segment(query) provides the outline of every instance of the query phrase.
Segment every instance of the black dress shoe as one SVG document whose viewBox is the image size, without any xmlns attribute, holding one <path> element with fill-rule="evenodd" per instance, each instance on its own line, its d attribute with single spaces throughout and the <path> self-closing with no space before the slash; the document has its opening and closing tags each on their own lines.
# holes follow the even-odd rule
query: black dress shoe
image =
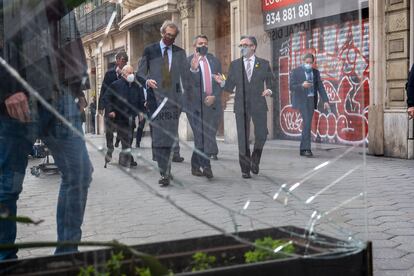
<svg viewBox="0 0 414 276">
<path fill-rule="evenodd" d="M 313 155 L 312 151 L 310 150 L 301 150 L 300 153 L 301 156 L 312 157 Z"/>
<path fill-rule="evenodd" d="M 105 156 L 105 161 L 109 163 L 110 162 L 112 158 L 112 154 L 113 150 L 108 150 Z"/>
<path fill-rule="evenodd" d="M 203 170 L 203 175 L 207 177 L 209 179 L 213 178 L 213 174 L 211 168 L 209 167 L 205 167 Z"/>
<path fill-rule="evenodd" d="M 259 172 L 259 165 L 254 163 L 251 164 L 251 169 L 252 173 L 257 175 Z"/>
<path fill-rule="evenodd" d="M 218 159 L 217 155 L 212 155 L 209 157 L 213 160 L 218 160 Z"/>
<path fill-rule="evenodd" d="M 165 187 L 169 186 L 170 182 L 170 178 L 169 177 L 164 175 L 165 176 L 162 176 L 158 182 L 161 187 Z"/>
<path fill-rule="evenodd" d="M 133 160 L 132 160 L 130 164 L 131 167 L 133 167 L 137 166 L 137 162 Z"/>
<path fill-rule="evenodd" d="M 250 173 L 242 173 L 242 177 L 245 179 L 247 179 L 251 178 L 251 177 Z"/>
<path fill-rule="evenodd" d="M 117 147 L 118 149 L 120 141 L 120 140 L 117 139 L 115 143 L 115 147 Z"/>
<path fill-rule="evenodd" d="M 184 158 L 178 155 L 179 156 L 173 156 L 172 161 L 173 162 L 178 162 L 179 163 L 184 161 Z"/>
<path fill-rule="evenodd" d="M 140 148 L 140 144 L 138 142 L 135 146 L 135 148 Z"/>
<path fill-rule="evenodd" d="M 198 168 L 192 168 L 191 171 L 192 175 L 200 177 L 203 176 L 203 172 Z"/>
</svg>

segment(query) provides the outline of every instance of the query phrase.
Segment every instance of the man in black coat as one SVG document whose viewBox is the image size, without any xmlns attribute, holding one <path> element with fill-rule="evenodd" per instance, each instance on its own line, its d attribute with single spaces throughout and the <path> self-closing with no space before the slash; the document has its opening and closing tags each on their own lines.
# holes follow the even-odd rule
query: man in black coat
<svg viewBox="0 0 414 276">
<path fill-rule="evenodd" d="M 174 44 L 175 39 L 179 32 L 178 26 L 171 21 L 165 21 L 160 29 L 162 38 L 161 41 L 147 46 L 139 63 L 137 74 L 137 79 L 147 90 L 147 98 L 148 106 L 152 119 L 152 145 L 161 176 L 159 183 L 162 187 L 169 186 L 171 177 L 171 164 L 174 146 L 178 143 L 178 124 L 184 98 L 191 89 L 191 80 L 189 68 L 185 51 Z"/>
<path fill-rule="evenodd" d="M 311 148 L 311 128 L 313 115 L 314 111 L 317 107 L 318 99 L 318 94 L 320 95 L 326 110 L 330 110 L 329 101 L 320 76 L 320 72 L 316 69 L 313 68 L 314 60 L 314 56 L 309 53 L 303 56 L 303 64 L 292 71 L 290 78 L 290 89 L 293 94 L 292 99 L 292 107 L 299 110 L 303 119 L 302 134 L 300 146 L 300 156 L 312 157 L 313 155 Z"/>
<path fill-rule="evenodd" d="M 122 147 L 122 151 L 119 158 L 119 164 L 123 166 L 135 166 L 138 164 L 134 161 L 130 152 L 133 136 L 133 130 L 135 126 L 135 117 L 144 110 L 144 106 L 145 100 L 142 86 L 137 82 L 135 80 L 135 76 L 133 71 L 133 67 L 129 65 L 125 65 L 122 69 L 121 78 L 111 84 L 106 95 L 106 112 L 108 113 L 108 117 L 112 120 L 118 132 L 117 135 L 120 139 Z"/>
<path fill-rule="evenodd" d="M 213 178 L 209 157 L 209 153 L 217 154 L 218 150 L 216 136 L 219 118 L 221 111 L 221 104 L 220 97 L 222 89 L 221 84 L 225 85 L 221 76 L 221 63 L 217 58 L 208 52 L 208 37 L 203 35 L 199 35 L 195 37 L 193 44 L 194 48 L 194 53 L 187 59 L 191 65 L 191 70 L 194 81 L 194 88 L 192 92 L 191 102 L 187 104 L 187 116 L 193 132 L 195 149 L 194 149 L 191 160 L 191 171 L 193 175 L 198 176 L 204 175 L 208 178 Z"/>
<path fill-rule="evenodd" d="M 410 71 L 409 76 L 407 83 L 407 111 L 410 118 L 414 118 L 414 70 L 414 65 L 413 65 Z"/>
<path fill-rule="evenodd" d="M 68 1 L 58 0 L 22 1 L 1 0 L 0 5 L 0 37 L 4 39 L 4 50 L 2 57 L 20 76 L 13 76 L 4 62 L 0 64 L 0 211 L 4 216 L 0 220 L 0 244 L 14 244 L 16 236 L 16 223 L 17 201 L 21 192 L 29 154 L 36 139 L 41 138 L 50 151 L 61 174 L 61 183 L 58 198 L 56 217 L 57 223 L 57 242 L 80 242 L 82 233 L 81 228 L 84 215 L 89 185 L 92 179 L 92 167 L 82 134 L 80 115 L 75 99 L 82 95 L 82 89 L 88 89 L 87 65 L 82 42 L 78 33 L 74 14 L 70 12 L 73 7 L 67 5 Z M 77 251 L 77 246 L 59 244 L 56 248 L 55 254 Z M 17 249 L 0 250 L 0 260 L 16 258 Z M 47 107 L 51 107 L 70 123 L 71 128 L 62 121 Z M 71 33 L 64 32 L 71 29 Z M 20 77 L 26 82 L 21 82 Z"/>
<path fill-rule="evenodd" d="M 115 125 L 112 118 L 108 117 L 108 113 L 106 109 L 107 105 L 106 99 L 107 99 L 106 95 L 108 92 L 110 85 L 117 80 L 121 79 L 121 69 L 127 64 L 128 60 L 128 55 L 122 51 L 116 54 L 115 60 L 116 58 L 116 63 L 114 67 L 109 69 L 105 74 L 103 82 L 101 88 L 98 109 L 101 114 L 104 109 L 105 111 L 104 119 L 105 125 L 105 132 L 107 147 L 107 154 L 105 158 L 108 163 L 111 160 L 114 149 L 114 144 L 113 140 L 114 136 L 114 132 L 116 131 Z"/>
<path fill-rule="evenodd" d="M 230 65 L 227 81 L 226 79 L 224 90 L 231 93 L 235 92 L 235 97 L 234 110 L 236 118 L 239 153 L 239 161 L 243 178 L 251 178 L 250 171 L 255 174 L 259 174 L 259 166 L 264 144 L 267 138 L 268 131 L 267 126 L 267 113 L 268 109 L 265 97 L 272 95 L 272 90 L 274 83 L 274 77 L 269 62 L 256 56 L 257 41 L 255 37 L 251 36 L 242 36 L 239 46 L 242 57 L 233 61 Z M 250 156 L 250 147 L 249 143 L 250 125 L 251 120 L 253 121 L 255 142 L 252 154 Z"/>
</svg>

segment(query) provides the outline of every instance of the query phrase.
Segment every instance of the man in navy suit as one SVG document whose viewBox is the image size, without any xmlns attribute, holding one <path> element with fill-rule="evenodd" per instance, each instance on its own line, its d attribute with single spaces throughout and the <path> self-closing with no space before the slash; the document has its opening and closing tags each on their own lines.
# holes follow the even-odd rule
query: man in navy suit
<svg viewBox="0 0 414 276">
<path fill-rule="evenodd" d="M 135 76 L 133 72 L 133 67 L 129 65 L 125 65 L 122 69 L 121 78 L 111 84 L 105 96 L 106 110 L 110 119 L 112 119 L 117 131 L 117 135 L 120 139 L 122 147 L 122 151 L 119 157 L 119 164 L 126 167 L 137 166 L 137 164 L 134 160 L 130 152 L 133 136 L 133 130 L 135 126 L 135 117 L 144 110 L 144 106 L 145 100 L 142 86 L 135 81 Z"/>
<path fill-rule="evenodd" d="M 216 139 L 216 135 L 221 108 L 220 96 L 222 89 L 221 84 L 225 85 L 221 77 L 221 64 L 218 59 L 208 52 L 208 37 L 203 35 L 199 35 L 195 37 L 193 44 L 195 51 L 188 59 L 191 64 L 191 70 L 194 81 L 194 87 L 191 100 L 187 108 L 187 114 L 194 136 L 195 149 L 193 152 L 191 160 L 191 171 L 194 176 L 206 176 L 208 179 L 213 177 L 210 161 L 208 157 L 208 153 L 215 152 L 216 155 L 218 151 Z"/>
<path fill-rule="evenodd" d="M 191 78 L 186 54 L 184 50 L 174 44 L 175 39 L 179 32 L 178 26 L 171 21 L 166 20 L 160 29 L 162 40 L 146 47 L 139 63 L 137 74 L 137 79 L 147 90 L 147 103 L 152 119 L 152 144 L 156 161 L 157 161 L 161 176 L 159 183 L 162 187 L 169 186 L 171 177 L 171 164 L 174 146 L 178 143 L 178 126 L 179 118 L 184 100 L 185 94 L 191 90 Z"/>
<path fill-rule="evenodd" d="M 105 108 L 105 114 L 104 118 L 105 124 L 105 132 L 107 147 L 107 153 L 105 158 L 108 163 L 112 158 L 112 154 L 114 150 L 114 145 L 113 141 L 115 128 L 115 125 L 113 121 L 108 115 L 107 108 L 106 110 L 107 104 L 106 99 L 109 98 L 105 96 L 108 92 L 110 85 L 121 78 L 121 69 L 127 64 L 128 60 L 128 56 L 125 52 L 121 51 L 115 56 L 116 60 L 116 63 L 114 67 L 109 69 L 105 74 L 103 82 L 101 88 L 98 107 L 99 112 L 102 113 Z"/>
<path fill-rule="evenodd" d="M 292 107 L 300 111 L 303 121 L 302 134 L 300 146 L 300 156 L 312 157 L 313 155 L 311 149 L 311 127 L 314 110 L 317 108 L 318 98 L 318 92 L 324 104 L 324 109 L 330 110 L 329 101 L 320 76 L 320 72 L 316 69 L 313 68 L 314 60 L 314 56 L 309 53 L 303 56 L 303 64 L 292 71 L 290 78 L 290 89 L 293 94 L 292 99 Z"/>
<path fill-rule="evenodd" d="M 256 56 L 257 41 L 255 37 L 251 36 L 242 36 L 240 42 L 239 49 L 240 47 L 242 57 L 233 61 L 230 65 L 227 81 L 226 79 L 224 90 L 231 93 L 235 92 L 235 97 L 234 110 L 236 118 L 239 153 L 239 161 L 243 178 L 251 178 L 250 171 L 255 174 L 259 174 L 259 165 L 264 145 L 268 134 L 267 123 L 267 113 L 268 109 L 265 97 L 272 95 L 272 88 L 274 84 L 274 77 L 269 62 Z M 250 155 L 249 135 L 250 133 L 250 120 L 252 120 L 254 125 L 254 130 L 255 142 L 252 154 Z"/>
</svg>

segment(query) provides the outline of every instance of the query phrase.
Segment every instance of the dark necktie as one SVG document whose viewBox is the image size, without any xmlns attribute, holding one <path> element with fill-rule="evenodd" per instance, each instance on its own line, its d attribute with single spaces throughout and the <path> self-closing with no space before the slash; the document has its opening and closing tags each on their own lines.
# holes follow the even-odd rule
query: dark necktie
<svg viewBox="0 0 414 276">
<path fill-rule="evenodd" d="M 162 82 L 162 88 L 166 90 L 172 89 L 171 88 L 171 76 L 169 67 L 168 48 L 169 47 L 165 47 L 164 49 L 163 60 L 162 77 L 163 77 Z"/>
</svg>

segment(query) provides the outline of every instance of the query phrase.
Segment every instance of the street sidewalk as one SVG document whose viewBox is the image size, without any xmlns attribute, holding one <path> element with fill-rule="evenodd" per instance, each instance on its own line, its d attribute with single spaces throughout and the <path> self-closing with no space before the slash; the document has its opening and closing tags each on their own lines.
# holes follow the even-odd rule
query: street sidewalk
<svg viewBox="0 0 414 276">
<path fill-rule="evenodd" d="M 190 167 L 191 149 L 181 142 L 181 155 L 186 159 L 183 163 L 172 163 L 173 184 L 167 188 L 158 187 L 158 174 L 155 163 L 151 159 L 150 138 L 144 137 L 141 148 L 132 150 L 137 158 L 138 167 L 130 170 L 132 177 L 120 169 L 116 163 L 119 150 L 114 151 L 114 160 L 104 169 L 104 136 L 86 136 L 100 151 L 88 146 L 91 159 L 95 169 L 90 189 L 83 229 L 83 240 L 106 241 L 115 239 L 128 244 L 135 244 L 216 234 L 215 230 L 179 211 L 161 197 L 167 197 L 190 213 L 227 231 L 247 230 L 272 226 L 293 225 L 307 227 L 314 209 L 329 215 L 316 223 L 315 231 L 343 239 L 360 240 L 372 240 L 374 247 L 374 261 L 375 275 L 414 275 L 414 180 L 414 161 L 366 156 L 363 148 L 334 145 L 313 144 L 314 158 L 299 157 L 298 142 L 273 140 L 267 142 L 263 154 L 259 175 L 247 180 L 241 178 L 236 145 L 219 142 L 219 161 L 212 161 L 213 180 L 192 176 Z M 55 214 L 59 182 L 59 175 L 42 175 L 38 177 L 30 176 L 30 167 L 42 161 L 30 159 L 22 193 L 18 205 L 18 214 L 46 221 L 36 226 L 18 225 L 18 242 L 56 240 Z M 20 250 L 19 257 L 28 257 L 50 254 L 52 249 Z M 292 189 L 291 196 L 282 191 L 274 201 L 274 198 L 283 184 Z M 309 197 L 319 195 L 310 203 L 306 203 Z M 187 145 L 192 146 L 191 140 Z"/>
</svg>

